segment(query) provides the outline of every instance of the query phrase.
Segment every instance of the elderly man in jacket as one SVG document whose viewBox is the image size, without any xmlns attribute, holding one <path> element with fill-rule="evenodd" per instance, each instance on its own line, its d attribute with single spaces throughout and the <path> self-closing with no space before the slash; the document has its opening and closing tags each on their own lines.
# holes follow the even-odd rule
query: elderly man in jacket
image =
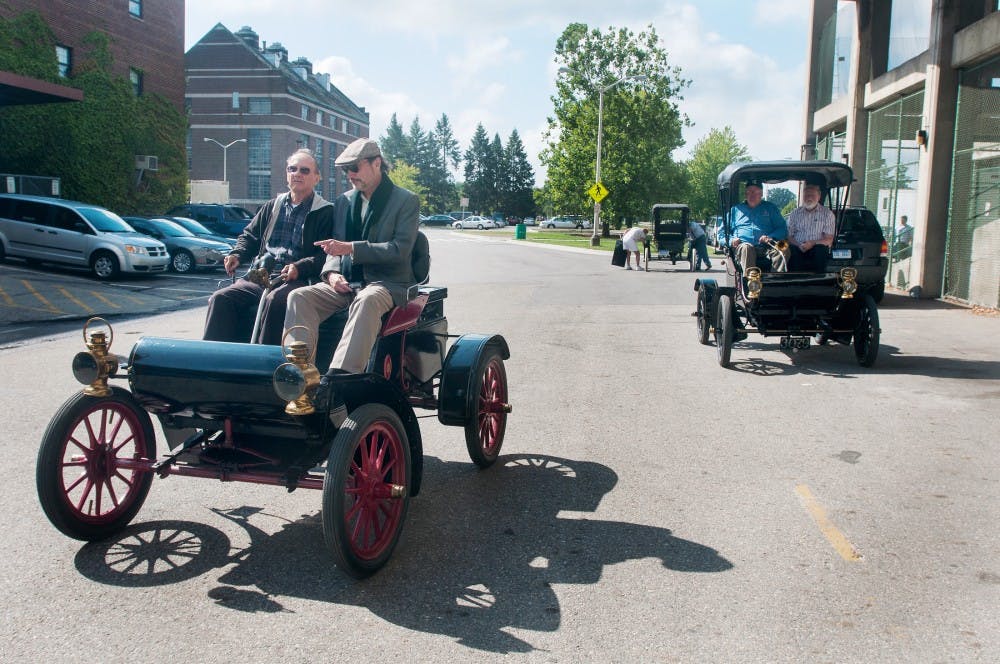
<svg viewBox="0 0 1000 664">
<path fill-rule="evenodd" d="M 232 277 L 240 264 L 265 263 L 271 273 L 283 275 L 284 283 L 268 291 L 257 282 L 243 278 L 217 291 L 210 297 L 203 336 L 204 340 L 260 343 L 274 345 L 281 344 L 287 294 L 319 277 L 325 254 L 315 243 L 334 236 L 334 205 L 314 192 L 320 177 L 318 163 L 310 150 L 298 150 L 286 160 L 286 174 L 288 191 L 265 203 L 239 236 L 235 247 L 224 259 L 225 272 Z M 264 298 L 259 332 L 256 339 L 250 339 L 260 298 Z"/>
<path fill-rule="evenodd" d="M 382 316 L 396 306 L 404 305 L 413 294 L 415 279 L 410 261 L 419 225 L 419 201 L 415 194 L 394 184 L 388 176 L 389 168 L 376 141 L 369 139 L 357 139 L 336 158 L 335 164 L 343 169 L 354 188 L 346 194 L 346 234 L 343 239 L 324 239 L 314 243 L 329 255 L 323 267 L 320 283 L 294 291 L 289 297 L 284 324 L 287 330 L 299 325 L 308 329 L 315 340 L 320 322 L 335 312 L 349 308 L 348 319 L 329 368 L 356 373 L 364 371 L 381 326 Z M 294 330 L 290 337 L 298 339 L 301 335 Z"/>
</svg>

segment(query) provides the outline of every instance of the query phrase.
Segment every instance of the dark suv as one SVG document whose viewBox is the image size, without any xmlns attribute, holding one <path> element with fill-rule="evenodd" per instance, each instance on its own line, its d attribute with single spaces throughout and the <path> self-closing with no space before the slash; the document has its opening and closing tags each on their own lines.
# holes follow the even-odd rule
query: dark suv
<svg viewBox="0 0 1000 664">
<path fill-rule="evenodd" d="M 172 208 L 166 212 L 166 216 L 178 216 L 194 219 L 216 234 L 231 238 L 237 238 L 254 216 L 244 208 L 232 205 L 224 204 L 190 203 Z"/>
<path fill-rule="evenodd" d="M 838 271 L 843 267 L 855 267 L 858 271 L 857 282 L 872 295 L 877 303 L 884 297 L 885 278 L 888 267 L 888 248 L 882 229 L 873 213 L 865 207 L 849 207 L 844 209 L 838 235 L 835 240 L 827 266 L 827 271 Z"/>
</svg>

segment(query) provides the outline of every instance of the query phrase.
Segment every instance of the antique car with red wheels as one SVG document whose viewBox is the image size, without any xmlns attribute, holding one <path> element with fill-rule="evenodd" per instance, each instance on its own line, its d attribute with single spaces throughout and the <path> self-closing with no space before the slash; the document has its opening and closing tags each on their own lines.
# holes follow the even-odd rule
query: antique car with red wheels
<svg viewBox="0 0 1000 664">
<path fill-rule="evenodd" d="M 856 212 L 847 206 L 854 172 L 846 164 L 829 161 L 777 161 L 731 164 L 718 177 L 721 224 L 719 232 L 726 274 L 722 283 L 710 277 L 695 280 L 697 335 L 700 344 L 715 342 L 719 365 L 730 367 L 733 345 L 753 333 L 778 338 L 780 348 L 792 352 L 808 349 L 814 341 L 823 346 L 830 340 L 853 346 L 858 364 L 870 368 L 878 356 L 880 333 L 877 299 L 881 294 L 884 265 L 884 242 L 880 236 L 873 241 L 858 236 L 853 230 Z M 823 265 L 785 270 L 789 249 L 787 241 L 772 242 L 756 255 L 756 265 L 740 265 L 729 239 L 734 236 L 732 211 L 741 201 L 740 193 L 747 183 L 786 184 L 808 183 L 821 187 L 823 202 L 835 215 L 834 239 Z"/>
<path fill-rule="evenodd" d="M 364 374 L 321 372 L 309 359 L 308 341 L 272 346 L 154 337 L 141 337 L 124 359 L 111 353 L 114 331 L 103 319 L 91 319 L 84 327 L 85 351 L 78 353 L 71 364 L 75 378 L 87 387 L 64 402 L 45 430 L 37 458 L 36 485 L 42 508 L 53 525 L 65 535 L 87 541 L 106 539 L 126 527 L 140 509 L 155 477 L 180 476 L 320 490 L 323 538 L 341 569 L 359 579 L 373 574 L 388 561 L 400 536 L 410 500 L 420 492 L 423 463 L 422 438 L 415 409 L 436 410 L 440 423 L 463 428 L 469 456 L 481 469 L 493 465 L 501 450 L 510 406 L 504 361 L 510 357 L 506 339 L 496 334 L 449 335 L 443 309 L 447 288 L 421 286 L 412 301 L 388 313 Z M 152 418 L 158 419 L 166 439 L 167 452 L 159 457 Z"/>
</svg>

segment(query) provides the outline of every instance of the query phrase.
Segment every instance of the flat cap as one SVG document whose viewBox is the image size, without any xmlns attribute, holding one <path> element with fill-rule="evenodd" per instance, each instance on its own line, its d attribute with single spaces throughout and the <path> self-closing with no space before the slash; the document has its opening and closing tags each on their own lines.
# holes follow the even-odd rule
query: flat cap
<svg viewBox="0 0 1000 664">
<path fill-rule="evenodd" d="M 382 156 L 380 148 L 378 144 L 375 140 L 368 138 L 360 138 L 348 145 L 335 161 L 335 166 L 346 166 L 351 165 L 363 159 L 369 159 Z"/>
</svg>

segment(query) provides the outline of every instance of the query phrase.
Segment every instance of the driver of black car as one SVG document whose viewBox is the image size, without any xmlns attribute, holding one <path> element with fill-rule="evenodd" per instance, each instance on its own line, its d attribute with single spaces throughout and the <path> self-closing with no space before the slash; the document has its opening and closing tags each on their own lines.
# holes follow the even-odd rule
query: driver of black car
<svg viewBox="0 0 1000 664">
<path fill-rule="evenodd" d="M 735 259 L 744 269 L 758 265 L 758 257 L 762 252 L 770 261 L 772 271 L 781 272 L 787 271 L 786 257 L 775 245 L 786 238 L 788 233 L 786 221 L 776 206 L 768 201 L 763 200 L 763 187 L 760 181 L 748 181 L 745 186 L 745 201 L 733 207 L 730 216 L 730 235 L 728 239 Z"/>
</svg>

